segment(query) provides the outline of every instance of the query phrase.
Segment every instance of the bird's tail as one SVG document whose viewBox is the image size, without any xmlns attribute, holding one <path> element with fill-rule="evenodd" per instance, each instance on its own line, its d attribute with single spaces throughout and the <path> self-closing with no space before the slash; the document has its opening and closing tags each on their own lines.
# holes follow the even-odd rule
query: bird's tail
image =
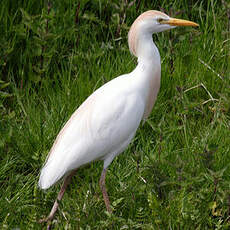
<svg viewBox="0 0 230 230">
<path fill-rule="evenodd" d="M 62 168 L 64 167 L 58 167 L 61 166 L 58 162 L 54 161 L 51 160 L 51 161 L 48 160 L 44 166 L 41 171 L 39 180 L 38 184 L 41 189 L 47 189 L 53 185 L 65 175 L 66 172 L 67 171 Z"/>
</svg>

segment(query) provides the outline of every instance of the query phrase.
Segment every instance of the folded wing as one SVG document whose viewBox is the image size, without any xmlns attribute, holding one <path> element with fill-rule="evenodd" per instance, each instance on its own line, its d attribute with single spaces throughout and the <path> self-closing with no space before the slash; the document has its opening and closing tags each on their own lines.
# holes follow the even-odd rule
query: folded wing
<svg viewBox="0 0 230 230">
<path fill-rule="evenodd" d="M 55 183 L 68 172 L 90 162 L 97 160 L 105 160 L 110 157 L 111 161 L 115 155 L 120 153 L 129 143 L 136 131 L 143 115 L 144 107 L 144 103 L 137 93 L 132 93 L 131 86 L 127 92 L 125 85 L 127 76 L 125 75 L 111 81 L 93 93 L 73 114 L 58 135 L 49 154 L 45 165 L 41 171 L 39 182 L 39 186 L 43 189 L 47 189 Z"/>
</svg>

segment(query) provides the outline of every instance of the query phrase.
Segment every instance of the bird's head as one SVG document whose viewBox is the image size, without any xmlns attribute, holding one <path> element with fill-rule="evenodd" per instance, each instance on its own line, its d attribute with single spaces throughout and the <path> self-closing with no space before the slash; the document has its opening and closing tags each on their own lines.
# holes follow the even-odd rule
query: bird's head
<svg viewBox="0 0 230 230">
<path fill-rule="evenodd" d="M 160 32 L 174 28 L 177 26 L 199 26 L 198 24 L 187 20 L 178 19 L 172 18 L 167 15 L 166 14 L 159 11 L 154 10 L 150 10 L 141 14 L 134 22 L 131 27 L 129 32 L 128 37 L 129 46 L 131 53 L 137 56 L 136 52 L 137 46 L 140 36 L 147 36 Z"/>
</svg>

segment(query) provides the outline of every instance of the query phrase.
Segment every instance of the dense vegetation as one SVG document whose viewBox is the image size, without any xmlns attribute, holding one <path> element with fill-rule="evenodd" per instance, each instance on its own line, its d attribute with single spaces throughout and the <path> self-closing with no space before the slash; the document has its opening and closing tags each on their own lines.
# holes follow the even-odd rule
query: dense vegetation
<svg viewBox="0 0 230 230">
<path fill-rule="evenodd" d="M 128 29 L 138 15 L 148 9 L 160 10 L 174 17 L 192 20 L 200 24 L 200 28 L 179 28 L 152 36 L 162 56 L 162 79 L 161 89 L 155 107 L 148 121 L 139 129 L 133 142 L 125 152 L 114 160 L 107 173 L 107 186 L 114 211 L 110 216 L 106 211 L 98 183 L 102 167 L 102 162 L 96 162 L 85 168 L 80 169 L 66 193 L 53 223 L 53 229 L 228 229 L 230 225 L 230 67 L 230 5 L 226 0 L 156 1 L 132 1 L 84 0 L 42 1 L 2 0 L 0 8 L 0 171 L 0 229 L 39 229 L 46 226 L 36 222 L 49 213 L 61 184 L 58 184 L 45 193 L 37 188 L 37 183 L 40 169 L 58 132 L 72 113 L 94 90 L 113 78 L 133 70 L 137 60 L 129 54 L 127 39 Z"/>
</svg>

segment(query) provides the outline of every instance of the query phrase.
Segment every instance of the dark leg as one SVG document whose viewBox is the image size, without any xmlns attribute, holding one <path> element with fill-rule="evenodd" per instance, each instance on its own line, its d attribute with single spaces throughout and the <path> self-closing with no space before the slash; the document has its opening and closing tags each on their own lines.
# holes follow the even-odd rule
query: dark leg
<svg viewBox="0 0 230 230">
<path fill-rule="evenodd" d="M 105 183 L 106 169 L 103 169 L 100 179 L 100 183 L 99 181 L 100 186 L 103 196 L 107 211 L 110 213 L 112 213 L 112 208 L 111 210 L 109 198 L 106 190 Z"/>
<path fill-rule="evenodd" d="M 53 219 L 56 212 L 58 208 L 59 204 L 59 203 L 61 200 L 67 187 L 70 182 L 72 177 L 76 172 L 76 170 L 73 171 L 65 178 L 62 186 L 58 194 L 57 199 L 56 199 L 49 215 L 49 216 L 43 219 L 39 220 L 39 223 L 47 222 Z M 47 228 L 48 229 L 50 229 L 50 223 Z"/>
</svg>

